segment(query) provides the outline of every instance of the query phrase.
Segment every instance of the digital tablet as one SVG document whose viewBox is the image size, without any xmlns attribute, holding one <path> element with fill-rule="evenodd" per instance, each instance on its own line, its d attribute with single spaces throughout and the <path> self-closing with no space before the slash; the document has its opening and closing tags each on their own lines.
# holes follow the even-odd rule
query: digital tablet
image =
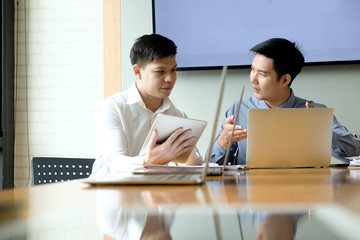
<svg viewBox="0 0 360 240">
<path fill-rule="evenodd" d="M 196 137 L 195 145 L 202 134 L 208 122 L 205 121 L 187 118 L 172 116 L 171 115 L 159 114 L 155 119 L 153 124 L 150 130 L 142 147 L 141 154 L 146 154 L 146 147 L 151 137 L 153 131 L 156 130 L 158 135 L 157 143 L 160 144 L 166 141 L 169 136 L 176 130 L 181 127 L 185 131 L 191 128 L 192 132 L 186 139 L 192 137 Z M 189 151 L 184 153 L 171 162 L 185 163 L 192 151 Z"/>
</svg>

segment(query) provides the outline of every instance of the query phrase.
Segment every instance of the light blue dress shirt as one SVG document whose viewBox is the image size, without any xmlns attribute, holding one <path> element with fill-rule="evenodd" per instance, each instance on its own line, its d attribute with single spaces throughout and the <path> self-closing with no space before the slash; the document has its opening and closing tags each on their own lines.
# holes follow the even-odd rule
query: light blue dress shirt
<svg viewBox="0 0 360 240">
<path fill-rule="evenodd" d="M 360 141 L 356 138 L 343 126 L 338 121 L 334 115 L 333 127 L 332 148 L 332 155 L 337 158 L 345 162 L 346 162 L 345 156 L 360 156 Z M 238 117 L 236 125 L 240 125 L 247 130 L 248 112 L 249 109 L 269 109 L 270 107 L 263 100 L 259 100 L 253 96 L 243 101 L 240 110 L 240 114 Z M 231 151 L 229 155 L 229 162 L 233 164 L 239 164 L 246 165 L 246 158 L 247 140 L 245 139 L 238 142 L 232 142 Z M 291 94 L 288 100 L 277 108 L 306 108 L 305 104 L 307 101 L 317 108 L 326 108 L 326 106 L 321 104 L 316 103 L 295 96 L 293 91 L 291 89 Z M 222 164 L 226 153 L 226 149 L 223 149 L 219 144 L 217 140 L 224 128 L 224 122 L 216 138 L 215 144 L 214 144 L 211 157 L 211 162 Z M 235 114 L 239 101 L 237 101 L 226 111 L 224 119 Z"/>
</svg>

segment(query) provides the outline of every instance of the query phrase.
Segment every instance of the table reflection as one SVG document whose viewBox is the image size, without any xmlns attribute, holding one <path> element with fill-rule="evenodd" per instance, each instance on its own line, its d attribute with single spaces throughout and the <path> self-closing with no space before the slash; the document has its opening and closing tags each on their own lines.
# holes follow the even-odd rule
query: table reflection
<svg viewBox="0 0 360 240">
<path fill-rule="evenodd" d="M 241 233 L 242 238 L 244 240 L 242 230 L 243 226 L 250 226 L 256 230 L 256 239 L 262 240 L 263 239 L 274 240 L 276 239 L 281 240 L 292 239 L 294 238 L 297 226 L 297 220 L 301 215 L 305 215 L 305 213 L 298 214 L 276 213 L 271 213 L 264 211 L 259 211 L 255 212 L 249 211 L 241 211 L 238 216 L 239 218 L 239 226 Z"/>
<path fill-rule="evenodd" d="M 333 182 L 334 186 L 344 184 L 360 184 L 360 168 L 358 169 L 333 169 Z"/>
<path fill-rule="evenodd" d="M 359 239 L 360 233 L 360 200 L 359 170 L 343 168 L 323 169 L 263 169 L 228 173 L 224 176 L 209 177 L 204 185 L 184 186 L 111 186 L 101 187 L 90 186 L 79 181 L 39 186 L 28 189 L 0 192 L 0 239 L 33 239 L 102 239 L 110 235 L 113 239 L 273 239 L 293 239 L 297 240 L 308 239 Z"/>
<path fill-rule="evenodd" d="M 283 207 L 286 205 L 295 209 L 298 207 L 302 208 L 315 206 L 321 204 L 333 204 L 334 200 L 334 194 L 333 177 L 329 167 L 322 169 L 291 169 L 291 171 L 288 169 L 260 169 L 238 172 L 226 172 L 221 181 L 217 180 L 210 181 L 206 183 L 213 201 L 215 204 L 229 204 L 233 206 L 240 207 L 243 205 L 250 205 L 254 208 L 264 205 L 277 205 Z"/>
<path fill-rule="evenodd" d="M 123 194 L 122 192 L 113 190 L 97 190 L 97 201 L 96 208 L 98 224 L 105 234 L 116 239 L 172 239 L 170 235 L 170 228 L 172 224 L 174 216 L 174 211 L 169 208 L 163 208 L 156 205 L 158 200 L 162 198 L 145 191 L 143 193 L 139 200 L 139 195 Z M 135 197 L 137 202 L 143 204 L 149 208 L 140 207 L 138 208 L 127 207 L 123 203 L 124 198 L 128 201 Z"/>
<path fill-rule="evenodd" d="M 262 169 L 234 172 L 226 172 L 223 177 L 209 177 L 204 185 L 198 186 L 128 187 L 122 187 L 118 189 L 97 189 L 98 220 L 103 232 L 117 239 L 226 239 L 352 239 L 348 233 L 359 233 L 350 223 L 352 217 L 337 204 L 341 203 L 355 210 L 359 208 L 356 200 L 360 198 L 360 192 L 353 190 L 359 181 L 359 171 L 342 168 L 336 169 L 324 168 L 320 169 Z M 347 232 L 344 226 L 338 227 L 338 214 L 344 216 L 340 221 L 347 224 Z"/>
<path fill-rule="evenodd" d="M 204 206 L 202 207 L 192 207 L 188 205 L 184 207 L 164 204 L 163 195 L 155 191 L 147 190 L 143 191 L 140 199 L 135 195 L 128 195 L 124 196 L 121 191 L 111 190 L 103 190 L 99 189 L 97 192 L 97 200 L 96 205 L 97 219 L 99 226 L 105 234 L 115 239 L 270 239 L 292 239 L 295 235 L 297 227 L 297 221 L 300 216 L 308 215 L 308 211 L 292 213 L 281 213 L 265 211 L 256 211 L 246 208 L 242 209 Z M 141 200 L 144 205 L 136 207 L 123 205 L 123 198 L 131 198 L 136 196 L 138 204 Z"/>
</svg>

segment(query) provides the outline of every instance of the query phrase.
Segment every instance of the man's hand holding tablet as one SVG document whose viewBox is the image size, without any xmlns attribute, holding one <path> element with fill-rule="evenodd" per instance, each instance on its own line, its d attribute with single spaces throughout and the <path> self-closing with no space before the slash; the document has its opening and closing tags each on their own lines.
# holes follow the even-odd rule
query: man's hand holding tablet
<svg viewBox="0 0 360 240">
<path fill-rule="evenodd" d="M 192 131 L 190 129 L 183 131 L 183 129 L 179 128 L 170 135 L 164 143 L 158 144 L 157 141 L 158 137 L 157 130 L 153 130 L 150 140 L 147 146 L 147 148 L 145 160 L 144 164 L 156 164 L 162 165 L 167 163 L 175 159 L 180 156 L 180 155 L 189 151 L 192 151 L 195 146 L 196 138 L 195 136 L 189 137 Z"/>
<path fill-rule="evenodd" d="M 206 121 L 160 114 L 156 118 L 143 145 L 141 152 L 145 155 L 145 160 L 144 164 L 166 164 L 170 161 L 180 163 L 186 163 L 190 155 L 207 124 Z"/>
</svg>

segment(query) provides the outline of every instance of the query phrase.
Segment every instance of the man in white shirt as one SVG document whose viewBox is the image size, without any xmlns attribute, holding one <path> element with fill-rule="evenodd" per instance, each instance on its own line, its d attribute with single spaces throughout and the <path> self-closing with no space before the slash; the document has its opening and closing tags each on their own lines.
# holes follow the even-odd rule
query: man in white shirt
<svg viewBox="0 0 360 240">
<path fill-rule="evenodd" d="M 139 155 L 142 146 L 154 120 L 159 113 L 176 116 L 186 117 L 185 113 L 176 108 L 170 100 L 169 96 L 175 84 L 177 78 L 176 71 L 177 65 L 175 57 L 177 50 L 175 43 L 171 40 L 158 34 L 151 34 L 142 36 L 136 40 L 131 50 L 130 55 L 133 70 L 136 80 L 127 91 L 121 92 L 103 100 L 99 105 L 97 110 L 95 123 L 97 140 L 96 159 L 94 163 L 91 177 L 131 170 L 139 166 L 139 164 L 166 164 L 186 151 L 193 150 L 185 165 L 202 165 L 202 158 L 194 146 L 195 138 L 193 137 L 186 139 L 192 130 L 183 131 L 182 129 L 176 130 L 163 144 L 156 144 L 157 136 L 156 130 L 152 133 L 152 137 L 146 149 L 146 155 L 142 156 Z"/>
</svg>

